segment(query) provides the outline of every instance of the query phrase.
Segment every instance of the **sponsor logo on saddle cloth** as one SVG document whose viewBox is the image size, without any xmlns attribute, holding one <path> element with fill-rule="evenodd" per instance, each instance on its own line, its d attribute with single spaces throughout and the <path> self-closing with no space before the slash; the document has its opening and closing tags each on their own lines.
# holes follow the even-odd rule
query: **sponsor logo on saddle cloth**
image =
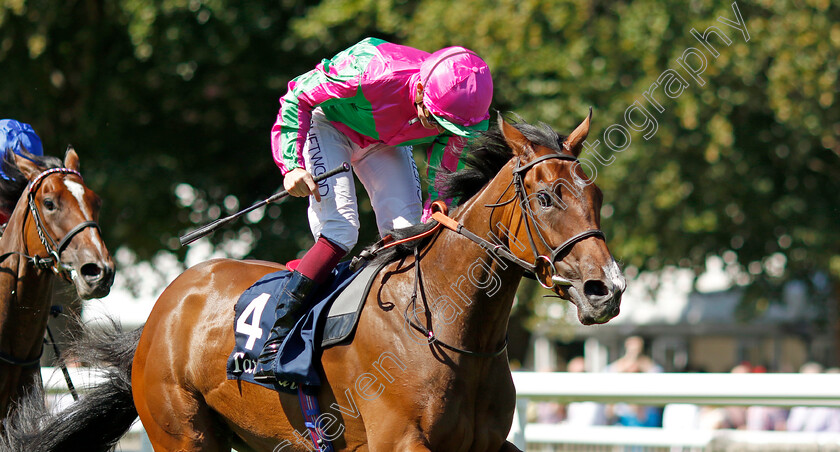
<svg viewBox="0 0 840 452">
<path fill-rule="evenodd" d="M 280 271 L 265 275 L 242 294 L 236 303 L 234 320 L 235 344 L 227 362 L 227 378 L 257 384 L 270 389 L 296 393 L 299 384 L 315 386 L 320 385 L 317 364 L 322 346 L 336 343 L 346 338 L 352 333 L 364 297 L 354 293 L 354 304 L 359 309 L 349 309 L 357 315 L 349 322 L 346 306 L 338 315 L 329 314 L 336 298 L 363 270 L 352 272 L 347 261 L 337 266 L 329 283 L 317 289 L 310 301 L 313 305 L 309 311 L 302 316 L 281 345 L 274 364 L 279 383 L 274 384 L 255 381 L 253 375 L 259 355 L 275 321 L 275 309 L 286 280 L 292 272 Z M 328 315 L 333 315 L 333 319 L 327 319 Z M 328 333 L 324 336 L 325 326 Z"/>
</svg>

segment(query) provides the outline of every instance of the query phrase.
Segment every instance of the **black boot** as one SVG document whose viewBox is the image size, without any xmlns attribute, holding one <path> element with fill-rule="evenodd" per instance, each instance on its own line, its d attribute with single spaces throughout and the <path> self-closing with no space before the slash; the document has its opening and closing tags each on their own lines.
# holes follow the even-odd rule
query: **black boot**
<svg viewBox="0 0 840 452">
<path fill-rule="evenodd" d="M 254 380 L 266 383 L 276 382 L 273 365 L 277 351 L 282 342 L 296 323 L 299 317 L 307 307 L 306 300 L 315 285 L 312 280 L 295 270 L 288 279 L 284 288 L 275 312 L 275 322 L 260 354 L 254 374 Z"/>
</svg>

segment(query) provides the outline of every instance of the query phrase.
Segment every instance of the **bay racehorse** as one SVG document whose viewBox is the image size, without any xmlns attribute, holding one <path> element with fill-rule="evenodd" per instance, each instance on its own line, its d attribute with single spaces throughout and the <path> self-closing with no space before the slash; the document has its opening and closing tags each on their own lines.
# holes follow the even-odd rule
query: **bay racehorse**
<svg viewBox="0 0 840 452">
<path fill-rule="evenodd" d="M 544 125 L 510 124 L 500 119 L 498 128 L 488 132 L 471 149 L 468 168 L 446 177 L 449 194 L 462 202 L 452 215 L 403 231 L 400 236 L 432 231 L 423 238 L 379 254 L 376 259 L 389 262 L 375 278 L 352 341 L 322 351 L 322 385 L 319 389 L 322 434 L 340 451 L 506 451 L 519 450 L 506 440 L 514 412 L 515 396 L 506 350 L 508 320 L 518 283 L 526 271 L 535 273 L 542 284 L 576 305 L 579 319 L 583 324 L 602 323 L 617 315 L 625 281 L 600 232 L 601 192 L 584 173 L 577 158 L 590 126 L 591 114 L 566 138 Z M 217 259 L 194 266 L 175 279 L 160 296 L 143 329 L 104 341 L 117 364 L 106 384 L 49 422 L 40 422 L 41 433 L 26 437 L 35 450 L 101 450 L 116 441 L 101 430 L 129 427 L 135 408 L 156 451 L 312 451 L 297 396 L 226 378 L 226 362 L 234 344 L 234 305 L 241 293 L 261 277 L 284 267 L 275 263 Z M 84 422 L 93 415 L 112 422 Z"/>
<path fill-rule="evenodd" d="M 70 282 L 82 299 L 97 298 L 107 295 L 114 278 L 114 264 L 99 232 L 98 219 L 100 200 L 96 194 L 86 187 L 79 172 L 79 158 L 72 148 L 67 152 L 63 165 L 59 158 L 27 155 L 23 157 L 7 151 L 3 169 L 8 178 L 0 178 L 0 196 L 7 210 L 14 208 L 0 240 L 0 419 L 4 418 L 16 401 L 35 385 L 41 385 L 39 363 L 44 344 L 44 337 L 52 299 L 54 281 L 57 276 Z"/>
</svg>

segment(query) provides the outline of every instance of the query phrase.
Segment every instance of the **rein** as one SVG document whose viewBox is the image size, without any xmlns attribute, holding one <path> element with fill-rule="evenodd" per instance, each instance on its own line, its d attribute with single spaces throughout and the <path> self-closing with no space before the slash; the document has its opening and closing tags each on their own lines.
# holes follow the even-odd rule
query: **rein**
<svg viewBox="0 0 840 452">
<path fill-rule="evenodd" d="M 410 303 L 405 308 L 404 315 L 405 320 L 414 328 L 423 334 L 427 339 L 429 345 L 436 344 L 451 351 L 470 356 L 482 358 L 490 358 L 500 356 L 507 349 L 508 343 L 508 337 L 506 336 L 504 341 L 500 348 L 493 352 L 477 352 L 455 347 L 444 342 L 437 337 L 431 327 L 427 328 L 414 321 L 408 314 L 410 308 L 415 319 L 417 317 L 416 308 L 416 303 L 421 280 L 419 247 L 414 249 L 415 263 L 415 277 L 414 288 Z"/>
<path fill-rule="evenodd" d="M 499 349 L 493 352 L 475 352 L 450 345 L 438 338 L 431 327 L 427 328 L 414 321 L 408 314 L 410 308 L 415 319 L 417 318 L 416 305 L 421 282 L 422 284 L 420 265 L 419 247 L 414 247 L 415 265 L 415 277 L 413 293 L 403 315 L 407 323 L 426 337 L 429 345 L 435 344 L 448 350 L 469 356 L 482 358 L 499 356 L 507 349 L 508 343 L 507 337 Z M 433 218 L 439 222 L 428 230 L 417 235 L 396 240 L 389 234 L 375 244 L 372 250 L 363 250 L 358 257 L 354 258 L 351 264 L 351 268 L 358 268 L 361 262 L 374 258 L 377 253 L 401 244 L 418 240 L 428 237 L 440 231 L 445 226 L 444 221 L 455 223 L 452 219 L 443 215 L 442 219 Z M 435 201 L 432 209 L 438 209 L 437 213 L 446 210 L 446 205 L 441 201 Z M 470 231 L 464 230 L 466 232 L 472 234 Z"/>
<path fill-rule="evenodd" d="M 0 262 L 1 262 L 12 255 L 18 255 L 29 261 L 30 264 L 37 268 L 42 270 L 49 269 L 53 267 L 53 258 L 50 257 L 42 258 L 39 256 L 30 256 L 20 252 L 16 251 L 12 251 L 0 255 Z"/>
</svg>

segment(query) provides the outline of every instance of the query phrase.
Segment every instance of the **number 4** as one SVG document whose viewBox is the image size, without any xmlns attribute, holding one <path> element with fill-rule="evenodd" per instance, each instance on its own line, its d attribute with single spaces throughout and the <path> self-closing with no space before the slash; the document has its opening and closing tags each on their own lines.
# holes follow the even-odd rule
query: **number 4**
<svg viewBox="0 0 840 452">
<path fill-rule="evenodd" d="M 262 314 L 266 304 L 271 296 L 267 293 L 263 293 L 251 301 L 240 316 L 236 323 L 236 332 L 247 335 L 248 339 L 245 345 L 246 350 L 252 350 L 255 344 L 256 339 L 263 337 L 263 330 L 259 327 Z M 246 320 L 250 317 L 252 318 L 250 323 Z"/>
</svg>

